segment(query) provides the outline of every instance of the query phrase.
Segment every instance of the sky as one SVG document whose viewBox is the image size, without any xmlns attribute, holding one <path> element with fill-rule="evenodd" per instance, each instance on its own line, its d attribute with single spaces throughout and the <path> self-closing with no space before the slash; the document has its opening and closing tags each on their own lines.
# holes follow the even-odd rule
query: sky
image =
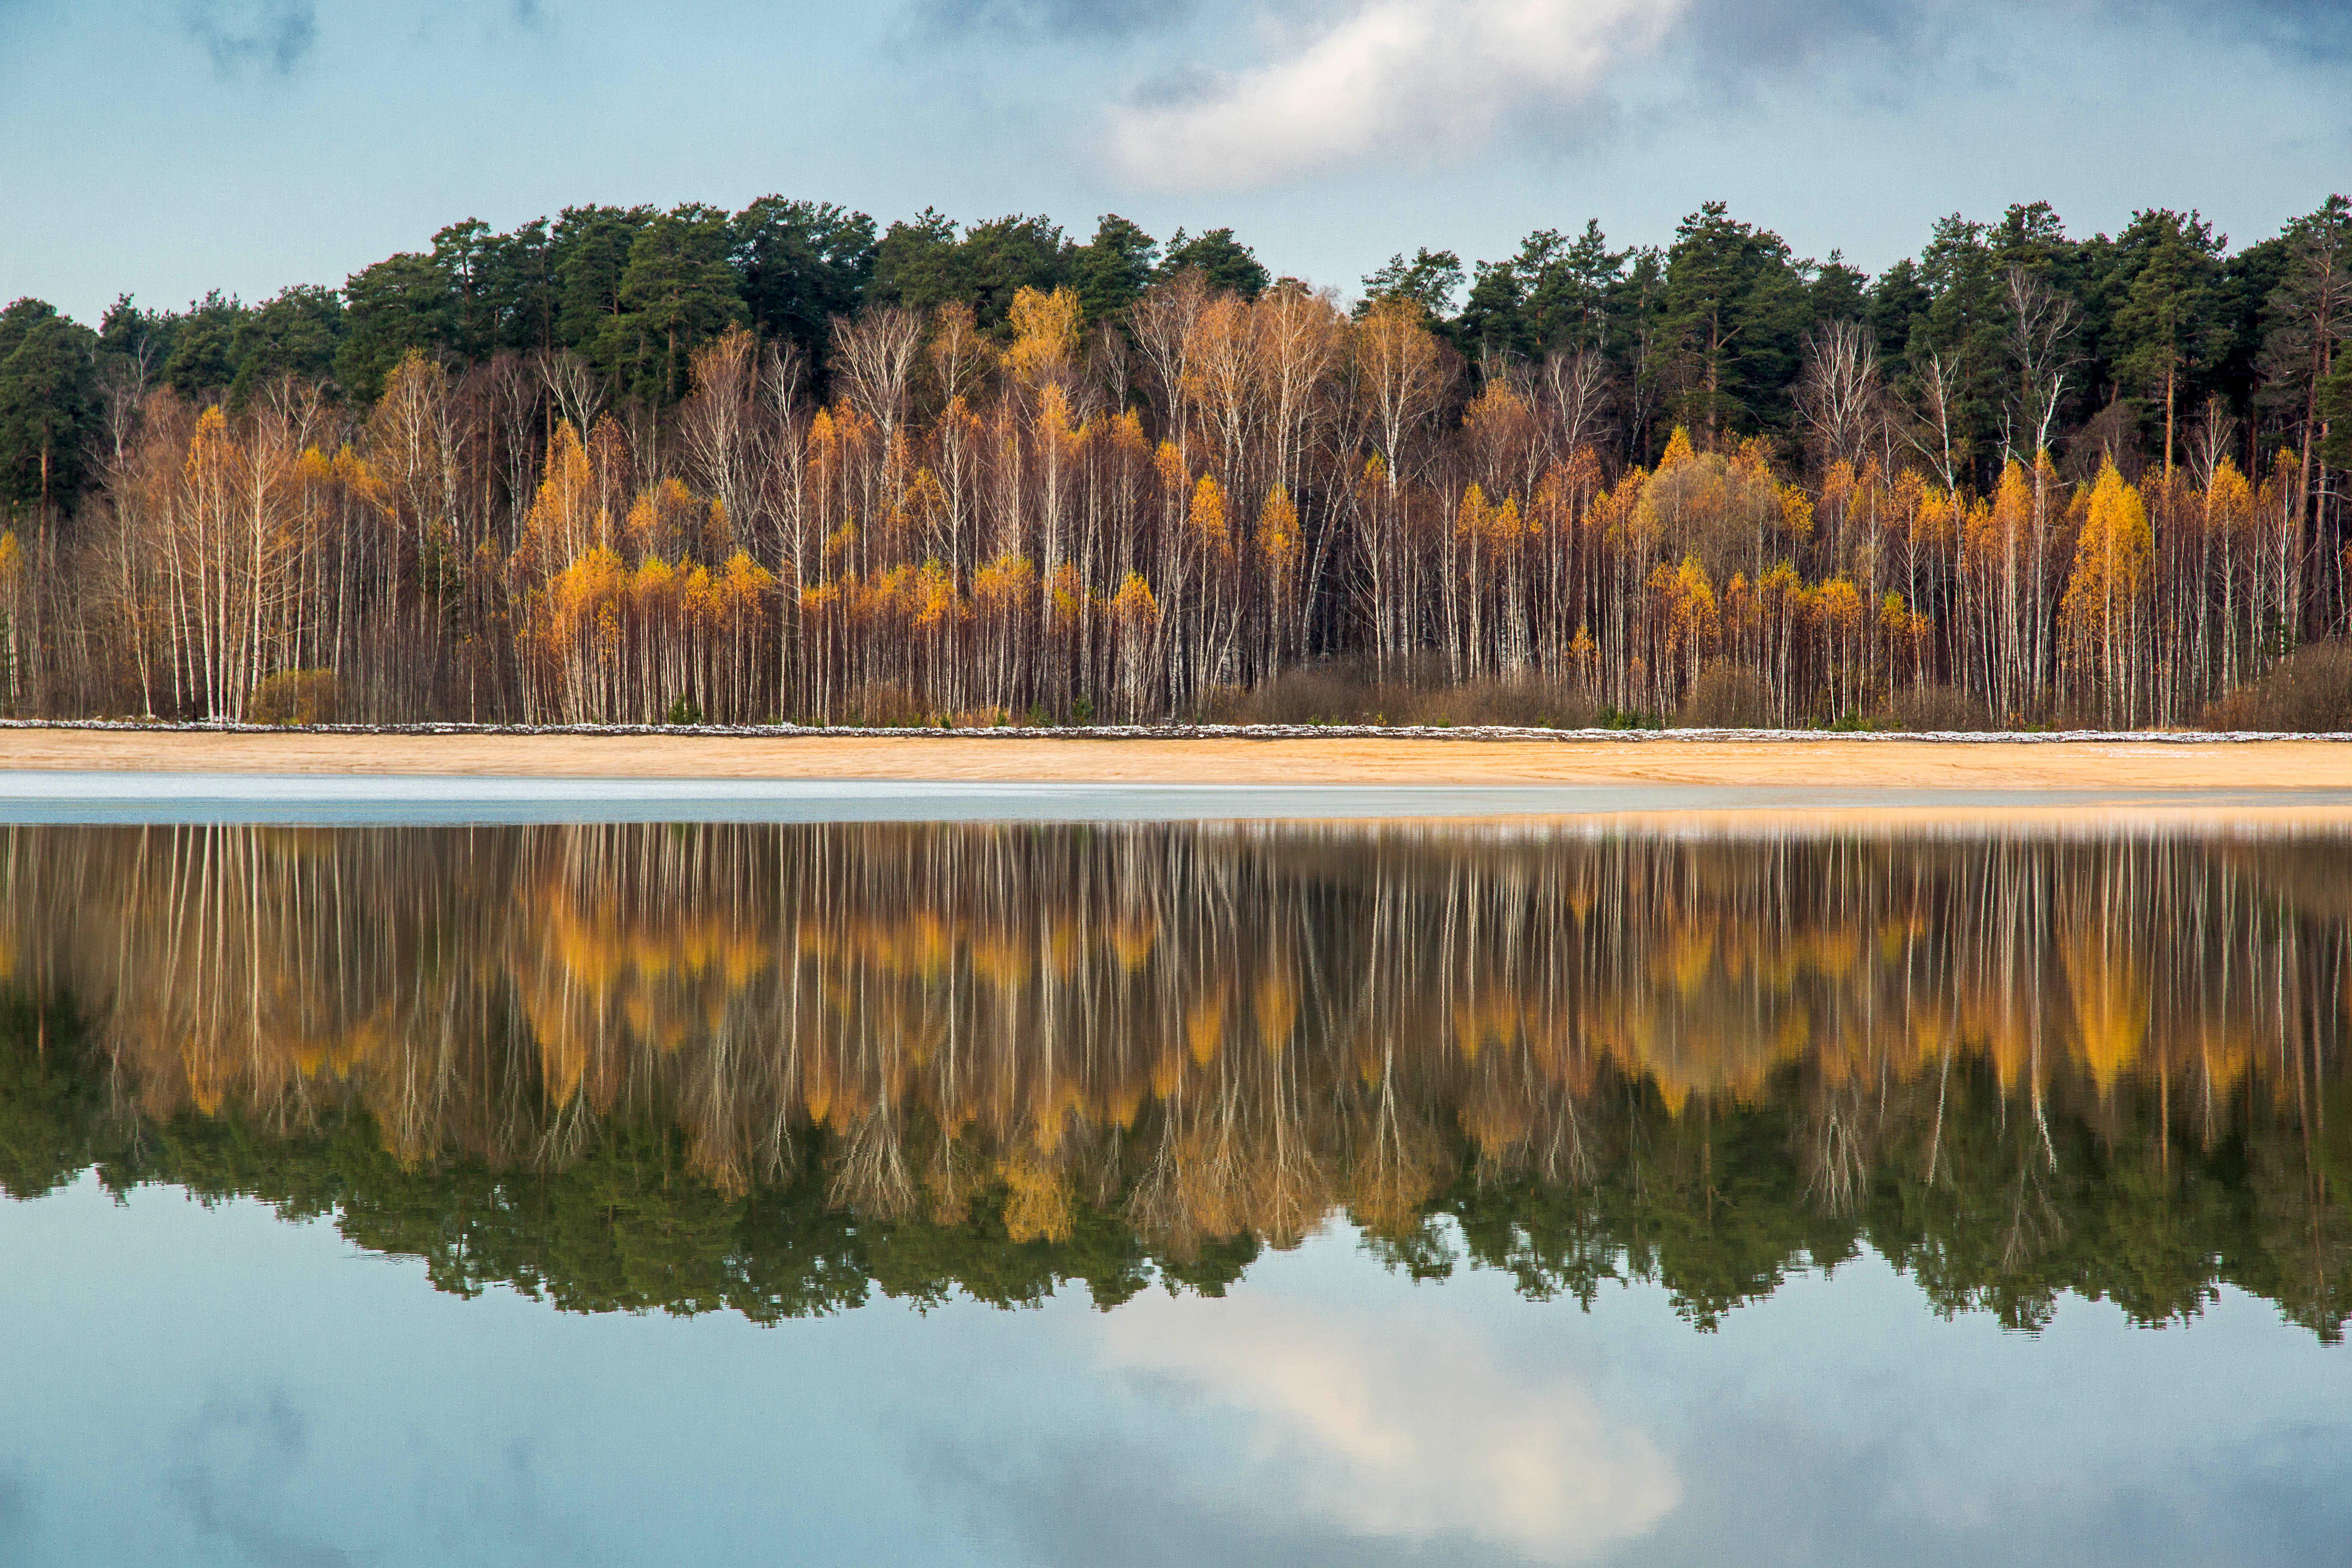
<svg viewBox="0 0 2352 1568">
<path fill-rule="evenodd" d="M 961 220 L 1043 212 L 1083 239 L 1111 211 L 1160 236 L 1231 225 L 1271 268 L 1348 291 L 1393 253 L 1452 248 L 1467 263 L 1508 254 L 1529 230 L 1599 221 L 1617 244 L 1668 243 L 1680 218 L 1712 198 L 1817 258 L 1834 251 L 1873 271 L 1916 250 L 1943 214 L 1993 217 L 2013 201 L 2050 200 L 2077 234 L 2115 230 L 2143 206 L 2197 208 L 2242 245 L 2352 182 L 2352 7 L 2337 0 L 884 0 L 814 5 L 721 0 L 0 0 L 0 301 L 30 293 L 92 322 L 118 293 L 172 307 L 215 288 L 257 301 L 290 284 L 330 283 L 470 216 L 501 228 L 585 203 L 741 205 L 769 192 L 852 205 L 885 223 L 932 207 Z"/>
</svg>

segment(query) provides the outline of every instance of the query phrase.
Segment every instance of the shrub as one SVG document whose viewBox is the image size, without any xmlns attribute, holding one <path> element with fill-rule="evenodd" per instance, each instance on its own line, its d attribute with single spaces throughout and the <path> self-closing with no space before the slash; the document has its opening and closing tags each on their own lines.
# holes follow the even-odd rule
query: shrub
<svg viewBox="0 0 2352 1568">
<path fill-rule="evenodd" d="M 1901 688 L 1893 694 L 1886 714 L 1893 727 L 1908 731 L 1981 731 L 1993 728 L 1986 701 L 1948 685 Z"/>
<path fill-rule="evenodd" d="M 2352 732 L 2352 647 L 2338 638 L 2305 646 L 2286 657 L 2262 678 L 2230 693 L 2208 706 L 2200 719 L 2205 727 L 2211 730 L 2318 732 Z"/>
<path fill-rule="evenodd" d="M 1496 725 L 1567 728 L 1589 727 L 1598 721 L 1597 705 L 1573 686 L 1547 679 L 1532 672 L 1454 683 L 1442 661 L 1427 658 L 1391 664 L 1384 674 L 1368 659 L 1351 658 L 1297 667 L 1255 689 L 1221 689 L 1207 701 L 1207 716 L 1215 721 L 1245 724 L 1375 724 L 1429 727 Z"/>
<path fill-rule="evenodd" d="M 335 722 L 338 681 L 332 669 L 283 670 L 267 677 L 256 686 L 243 708 L 245 722 L 264 725 L 311 725 Z"/>
<path fill-rule="evenodd" d="M 1222 723 L 1301 724 L 1316 719 L 1335 719 L 1349 722 L 1371 700 L 1372 688 L 1362 667 L 1352 661 L 1297 667 L 1254 689 L 1222 688 L 1211 694 L 1207 705 L 1210 717 Z"/>
<path fill-rule="evenodd" d="M 1771 694 L 1762 679 L 1750 669 L 1726 661 L 1717 661 L 1702 668 L 1673 717 L 1676 728 L 1755 728 L 1771 724 Z"/>
<path fill-rule="evenodd" d="M 1573 686 L 1530 676 L 1479 679 L 1454 688 L 1432 690 L 1404 699 L 1397 706 L 1403 722 L 1576 729 L 1594 727 L 1600 719 L 1597 705 Z"/>
<path fill-rule="evenodd" d="M 673 726 L 696 726 L 704 722 L 704 714 L 698 703 L 689 695 L 681 695 L 670 705 L 666 722 Z"/>
<path fill-rule="evenodd" d="M 891 728 L 922 724 L 928 717 L 928 709 L 915 693 L 903 686 L 877 682 L 860 686 L 849 693 L 844 706 L 853 725 L 861 727 Z"/>
</svg>

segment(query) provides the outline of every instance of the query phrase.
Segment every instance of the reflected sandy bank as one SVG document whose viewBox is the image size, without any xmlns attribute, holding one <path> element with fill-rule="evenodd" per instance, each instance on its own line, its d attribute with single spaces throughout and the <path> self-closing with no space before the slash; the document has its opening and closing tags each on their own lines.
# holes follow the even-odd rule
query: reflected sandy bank
<svg viewBox="0 0 2352 1568">
<path fill-rule="evenodd" d="M 1702 1327 L 1801 1268 L 1875 1250 L 1915 1275 L 1938 1305 L 2038 1324 L 2064 1293 L 2112 1298 L 2147 1322 L 2196 1313 L 2227 1280 L 2332 1338 L 2352 1306 L 2344 1034 L 2352 837 L 1754 832 L 1726 839 L 1533 829 L 859 825 L 432 829 L 10 828 L 0 836 L 7 1189 L 43 1192 L 93 1164 L 117 1185 L 157 1180 L 327 1215 L 363 1246 L 424 1257 L 449 1289 L 508 1281 L 571 1307 L 809 1313 L 885 1294 L 1030 1302 L 1075 1279 L 1108 1305 L 1158 1282 L 1213 1291 L 1343 1212 L 1399 1269 L 1503 1268 L 1529 1294 L 1590 1298 L 1612 1279 L 1658 1279 Z"/>
</svg>

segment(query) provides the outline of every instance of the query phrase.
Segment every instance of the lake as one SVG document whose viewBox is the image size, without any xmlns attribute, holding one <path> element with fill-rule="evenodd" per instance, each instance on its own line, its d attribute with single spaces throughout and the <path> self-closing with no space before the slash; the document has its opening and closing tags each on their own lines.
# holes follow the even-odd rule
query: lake
<svg viewBox="0 0 2352 1568">
<path fill-rule="evenodd" d="M 0 1563 L 2303 1563 L 2352 1561 L 2352 1096 L 2347 1073 L 2352 833 L 2042 820 L 1943 828 L 1719 817 L 1676 831 L 1561 821 L 505 821 L 465 826 L 98 822 L 0 827 Z"/>
</svg>

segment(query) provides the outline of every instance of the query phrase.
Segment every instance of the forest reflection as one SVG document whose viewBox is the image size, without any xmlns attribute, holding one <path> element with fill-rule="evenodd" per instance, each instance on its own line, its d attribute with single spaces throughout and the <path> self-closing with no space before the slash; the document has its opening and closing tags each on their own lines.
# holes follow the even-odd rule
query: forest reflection
<svg viewBox="0 0 2352 1568">
<path fill-rule="evenodd" d="M 96 1170 L 116 1190 L 153 1181 L 329 1216 L 362 1246 L 421 1258 L 445 1289 L 507 1283 L 573 1309 L 809 1314 L 887 1296 L 1030 1303 L 1075 1280 L 1108 1306 L 1154 1283 L 1218 1292 L 1255 1259 L 1344 1215 L 1391 1266 L 1432 1278 L 1467 1265 L 1508 1270 L 1525 1293 L 1592 1300 L 1611 1280 L 1654 1280 L 1702 1328 L 1799 1270 L 1877 1251 L 1916 1279 L 1935 1306 L 2038 1326 L 2066 1294 L 2111 1300 L 2145 1323 L 2190 1317 L 2231 1283 L 2332 1341 L 2352 1309 L 2352 1118 L 2344 1065 L 2352 837 L 1790 835 L 1681 839 L 1498 827 L 866 826 L 314 830 L 181 827 L 0 829 L 0 1184 L 22 1198 Z"/>
</svg>

